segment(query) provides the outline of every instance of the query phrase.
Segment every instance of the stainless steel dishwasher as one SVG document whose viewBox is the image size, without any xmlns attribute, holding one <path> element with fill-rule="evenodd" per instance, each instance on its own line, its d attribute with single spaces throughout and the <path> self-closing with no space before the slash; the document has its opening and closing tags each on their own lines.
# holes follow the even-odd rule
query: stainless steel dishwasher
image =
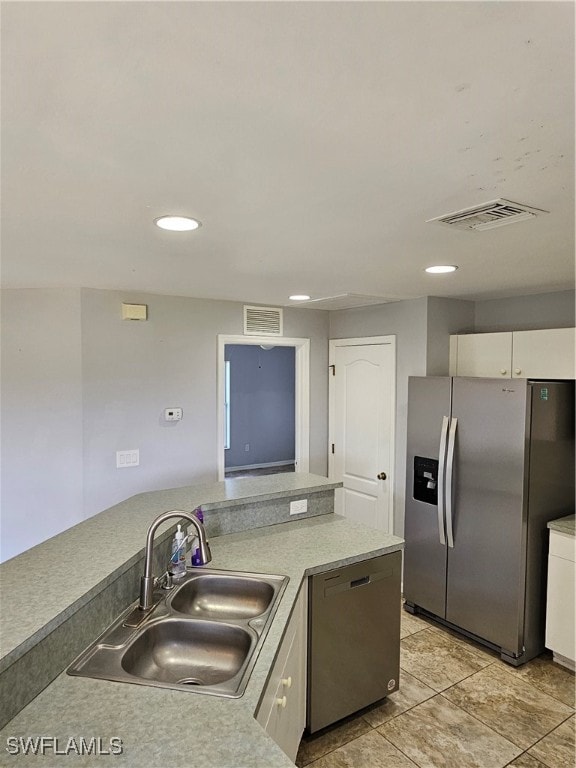
<svg viewBox="0 0 576 768">
<path fill-rule="evenodd" d="M 309 584 L 308 700 L 307 705 L 307 732 L 312 733 L 398 690 L 400 639 L 400 588 L 402 553 L 398 551 L 310 577 Z"/>
</svg>

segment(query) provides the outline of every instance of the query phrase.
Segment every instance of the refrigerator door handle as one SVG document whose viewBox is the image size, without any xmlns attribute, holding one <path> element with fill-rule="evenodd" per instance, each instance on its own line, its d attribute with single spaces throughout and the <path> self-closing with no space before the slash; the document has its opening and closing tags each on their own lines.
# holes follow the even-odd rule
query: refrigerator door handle
<svg viewBox="0 0 576 768">
<path fill-rule="evenodd" d="M 458 418 L 452 418 L 448 438 L 447 462 L 446 475 L 446 523 L 448 546 L 454 549 L 453 528 L 453 497 L 452 493 L 453 485 L 453 475 L 454 455 Z"/>
<path fill-rule="evenodd" d="M 441 430 L 439 453 L 438 485 L 437 496 L 438 501 L 437 505 L 438 523 L 440 545 L 446 545 L 444 520 L 445 516 L 445 505 L 444 486 L 446 459 L 446 450 L 449 421 L 449 417 L 444 415 Z"/>
</svg>

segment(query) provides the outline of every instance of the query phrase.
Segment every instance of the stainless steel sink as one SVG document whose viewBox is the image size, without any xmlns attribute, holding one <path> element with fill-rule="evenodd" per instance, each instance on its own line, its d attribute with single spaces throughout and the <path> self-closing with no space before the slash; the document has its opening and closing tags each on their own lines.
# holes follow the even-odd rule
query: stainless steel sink
<svg viewBox="0 0 576 768">
<path fill-rule="evenodd" d="M 237 675 L 257 640 L 256 635 L 236 626 L 204 621 L 189 621 L 172 618 L 153 622 L 144 628 L 130 644 L 121 657 L 121 666 L 127 672 L 143 679 L 175 684 L 211 686 L 227 681 Z"/>
<path fill-rule="evenodd" d="M 68 674 L 238 698 L 244 691 L 288 578 L 283 576 L 198 569 L 191 572 L 168 593 L 158 589 L 154 594 L 154 607 L 148 612 L 141 612 L 136 601 L 89 647 L 67 669 Z"/>
<path fill-rule="evenodd" d="M 176 590 L 169 599 L 171 607 L 175 611 L 200 618 L 233 620 L 238 619 L 248 619 L 262 614 L 268 609 L 275 593 L 274 585 L 258 578 L 235 575 L 215 574 L 206 574 L 202 573 L 188 581 Z"/>
</svg>

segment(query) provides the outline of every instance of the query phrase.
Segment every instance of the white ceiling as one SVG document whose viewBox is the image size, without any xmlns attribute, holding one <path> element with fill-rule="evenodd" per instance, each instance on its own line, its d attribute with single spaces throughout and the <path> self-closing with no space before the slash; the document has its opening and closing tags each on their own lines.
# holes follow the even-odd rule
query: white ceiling
<svg viewBox="0 0 576 768">
<path fill-rule="evenodd" d="M 569 2 L 487 2 L 2 2 L 2 100 L 3 284 L 7 287 L 98 287 L 285 305 L 288 294 L 305 292 L 316 298 L 349 293 L 398 299 L 424 295 L 487 298 L 574 288 L 574 4 Z M 481 233 L 453 230 L 425 219 L 502 197 L 551 212 L 536 219 Z M 153 226 L 153 218 L 168 213 L 195 215 L 203 224 L 196 233 L 170 233 Z M 459 264 L 455 275 L 429 277 L 422 271 L 425 265 Z"/>
</svg>

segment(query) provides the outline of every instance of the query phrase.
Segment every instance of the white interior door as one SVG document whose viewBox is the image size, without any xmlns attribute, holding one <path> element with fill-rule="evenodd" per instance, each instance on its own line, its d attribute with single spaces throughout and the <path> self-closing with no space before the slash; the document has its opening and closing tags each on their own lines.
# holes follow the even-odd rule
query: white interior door
<svg viewBox="0 0 576 768">
<path fill-rule="evenodd" d="M 372 339 L 346 339 L 331 342 L 331 362 L 333 366 L 330 382 L 330 440 L 329 451 L 330 477 L 343 482 L 343 488 L 336 493 L 336 511 L 358 522 L 392 533 L 393 513 L 395 377 L 395 337 L 376 337 Z"/>
</svg>

